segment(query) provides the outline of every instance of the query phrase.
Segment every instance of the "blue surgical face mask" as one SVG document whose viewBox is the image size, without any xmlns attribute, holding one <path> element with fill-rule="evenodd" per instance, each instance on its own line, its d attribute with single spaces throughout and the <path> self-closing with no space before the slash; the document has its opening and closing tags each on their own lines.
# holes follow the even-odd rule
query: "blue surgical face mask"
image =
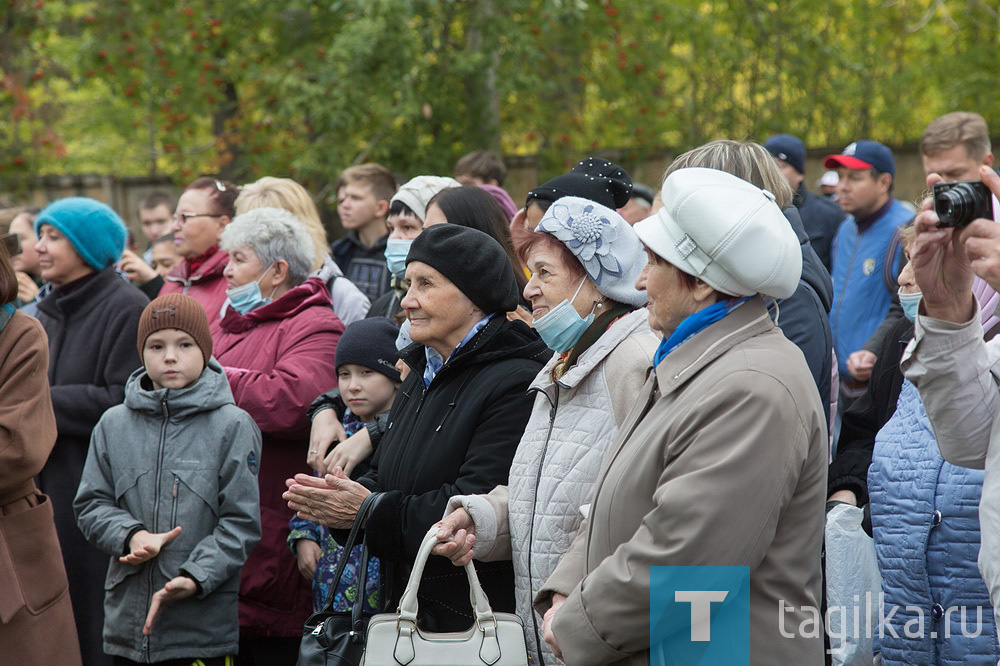
<svg viewBox="0 0 1000 666">
<path fill-rule="evenodd" d="M 399 279 L 403 279 L 405 275 L 406 260 L 410 247 L 412 243 L 412 239 L 395 239 L 389 238 L 387 242 L 384 254 L 387 266 L 391 273 Z"/>
<path fill-rule="evenodd" d="M 572 348 L 578 341 L 584 332 L 594 320 L 595 316 L 593 312 L 582 319 L 571 303 L 577 296 L 586 280 L 585 276 L 571 299 L 564 300 L 539 319 L 534 321 L 534 328 L 548 348 L 558 353 L 562 353 Z"/>
<path fill-rule="evenodd" d="M 259 280 L 271 269 L 270 265 L 255 281 L 230 289 L 225 290 L 229 303 L 239 314 L 244 315 L 257 308 L 267 304 L 272 301 L 271 297 L 263 297 L 259 285 Z"/>
<path fill-rule="evenodd" d="M 917 315 L 920 302 L 922 296 L 922 292 L 910 293 L 903 293 L 901 287 L 898 293 L 898 297 L 906 318 L 912 322 Z"/>
</svg>

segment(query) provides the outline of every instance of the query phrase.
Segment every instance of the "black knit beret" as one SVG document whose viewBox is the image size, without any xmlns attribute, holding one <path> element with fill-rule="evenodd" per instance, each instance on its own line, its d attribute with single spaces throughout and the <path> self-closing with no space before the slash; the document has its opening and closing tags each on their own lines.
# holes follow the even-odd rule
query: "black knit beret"
<svg viewBox="0 0 1000 666">
<path fill-rule="evenodd" d="M 486 314 L 513 311 L 518 303 L 518 287 L 510 260 L 501 245 L 491 236 L 475 229 L 452 224 L 438 224 L 425 229 L 411 244 L 406 263 L 417 261 L 424 263 L 434 268 L 446 277 L 465 295 Z"/>
<path fill-rule="evenodd" d="M 528 198 L 542 199 L 553 202 L 565 196 L 574 196 L 594 201 L 614 210 L 625 206 L 630 198 L 633 186 L 630 176 L 623 168 L 603 158 L 588 157 L 578 163 L 570 172 L 557 176 L 528 193 Z"/>
</svg>

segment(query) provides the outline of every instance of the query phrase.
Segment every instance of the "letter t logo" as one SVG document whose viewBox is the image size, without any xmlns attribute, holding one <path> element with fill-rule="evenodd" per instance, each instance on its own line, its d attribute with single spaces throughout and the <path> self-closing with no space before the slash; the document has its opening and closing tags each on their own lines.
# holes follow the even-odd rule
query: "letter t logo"
<svg viewBox="0 0 1000 666">
<path fill-rule="evenodd" d="M 710 621 L 710 614 L 711 602 L 723 602 L 728 595 L 728 591 L 706 591 L 680 590 L 675 592 L 675 602 L 689 602 L 691 606 L 691 641 L 704 642 L 710 641 L 711 636 Z"/>
</svg>

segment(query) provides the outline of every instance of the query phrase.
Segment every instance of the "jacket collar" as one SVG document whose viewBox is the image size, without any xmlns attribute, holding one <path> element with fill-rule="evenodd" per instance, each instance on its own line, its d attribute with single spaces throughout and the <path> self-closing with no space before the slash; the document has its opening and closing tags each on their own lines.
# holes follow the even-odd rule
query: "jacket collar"
<svg viewBox="0 0 1000 666">
<path fill-rule="evenodd" d="M 190 271 L 190 264 L 186 259 L 179 264 L 166 276 L 166 280 L 182 283 L 186 285 L 197 282 L 206 282 L 214 278 L 221 278 L 229 259 L 228 254 L 220 250 L 205 260 L 193 275 Z"/>
<path fill-rule="evenodd" d="M 314 306 L 332 307 L 331 297 L 324 282 L 316 277 L 311 277 L 301 284 L 291 289 L 272 302 L 257 308 L 242 316 L 227 303 L 220 324 L 223 331 L 229 333 L 242 333 L 266 321 L 288 319 Z"/>
<path fill-rule="evenodd" d="M 582 354 L 574 365 L 557 381 L 561 388 L 572 388 L 578 385 L 627 338 L 639 329 L 649 332 L 648 321 L 648 309 L 640 308 L 623 316 L 612 324 L 603 335 L 599 338 Z M 554 354 L 550 360 L 528 388 L 544 390 L 553 385 L 550 369 L 559 361 L 559 354 Z"/>
<path fill-rule="evenodd" d="M 70 319 L 79 314 L 86 312 L 94 299 L 101 299 L 101 294 L 122 280 L 117 273 L 114 266 L 110 266 L 102 270 L 87 276 L 84 282 L 66 294 L 58 287 L 54 289 L 44 298 L 38 302 L 38 311 L 54 318 Z"/>
<path fill-rule="evenodd" d="M 501 313 L 492 318 L 477 334 L 448 359 L 438 374 L 447 369 L 508 358 L 517 358 L 532 359 L 544 364 L 552 353 L 533 330 L 521 321 L 511 322 Z M 423 345 L 414 342 L 399 352 L 400 357 L 415 372 L 422 375 L 426 359 Z"/>
<path fill-rule="evenodd" d="M 661 396 L 665 396 L 676 390 L 697 374 L 700 370 L 737 345 L 775 327 L 771 319 L 761 296 L 757 295 L 722 319 L 700 332 L 676 349 L 655 368 L 658 388 Z"/>
</svg>

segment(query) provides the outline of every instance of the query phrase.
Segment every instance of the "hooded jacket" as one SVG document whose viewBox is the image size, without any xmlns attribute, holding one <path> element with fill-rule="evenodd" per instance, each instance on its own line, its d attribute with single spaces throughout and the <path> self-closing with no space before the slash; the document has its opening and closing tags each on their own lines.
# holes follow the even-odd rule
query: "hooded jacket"
<svg viewBox="0 0 1000 666">
<path fill-rule="evenodd" d="M 286 489 L 284 481 L 298 473 L 311 473 L 305 461 L 310 429 L 307 409 L 316 396 L 336 385 L 335 351 L 344 327 L 332 310 L 329 291 L 319 278 L 310 278 L 273 301 L 242 316 L 229 306 L 214 339 L 214 352 L 228 377 L 236 404 L 249 413 L 261 431 L 263 441 L 259 479 L 262 532 L 261 543 L 244 566 L 240 597 L 240 627 L 246 633 L 270 636 L 299 636 L 312 607 L 310 585 L 298 572 L 296 561 L 285 545 L 289 533 L 288 522 L 293 514 L 281 496 Z"/>
<path fill-rule="evenodd" d="M 551 371 L 562 355 L 556 353 L 531 384 L 530 391 L 536 396 L 532 413 L 513 459 L 508 486 L 495 489 L 487 496 L 463 496 L 452 498 L 449 507 L 465 506 L 476 522 L 476 560 L 483 561 L 513 559 L 518 613 L 524 625 L 528 651 L 535 663 L 558 663 L 541 637 L 542 618 L 534 613 L 531 602 L 572 542 L 589 506 L 595 480 L 604 456 L 643 385 L 658 342 L 648 327 L 648 311 L 644 307 L 620 318 L 588 348 L 558 381 L 552 382 Z"/>
<path fill-rule="evenodd" d="M 139 318 L 148 301 L 142 293 L 120 277 L 112 266 L 103 270 L 54 289 L 38 303 L 38 318 L 47 332 L 49 343 L 49 380 L 58 433 L 56 444 L 39 477 L 39 488 L 50 497 L 68 578 L 84 664 L 101 665 L 111 662 L 101 648 L 104 592 L 101 583 L 106 567 L 106 557 L 84 539 L 76 525 L 72 505 L 86 459 L 92 430 L 107 409 L 122 402 L 127 378 L 141 363 L 136 345 Z"/>
<path fill-rule="evenodd" d="M 426 362 L 425 347 L 414 342 L 400 353 L 412 370 L 401 386 L 389 415 L 389 425 L 371 463 L 373 469 L 358 481 L 370 489 L 386 493 L 372 511 L 366 526 L 366 540 L 372 554 L 381 557 L 392 603 L 399 599 L 418 548 L 429 527 L 440 520 L 452 495 L 484 494 L 507 482 L 511 462 L 532 408 L 533 398 L 526 390 L 551 353 L 534 332 L 521 321 L 513 322 L 498 314 L 448 360 L 425 389 L 422 377 Z M 427 564 L 419 593 L 421 626 L 432 631 L 463 631 L 474 624 L 465 572 L 443 558 L 433 558 Z M 495 611 L 514 612 L 513 570 L 510 560 L 477 565 L 478 575 Z"/>
<path fill-rule="evenodd" d="M 829 321 L 829 314 L 833 299 L 833 289 L 830 275 L 811 246 L 797 209 L 791 207 L 782 211 L 800 242 L 802 254 L 802 272 L 797 289 L 791 297 L 778 301 L 777 323 L 783 333 L 802 351 L 824 405 L 828 406 L 831 398 L 832 357 L 833 341 Z"/>
<path fill-rule="evenodd" d="M 760 297 L 753 298 L 677 347 L 651 373 L 602 463 L 588 516 L 574 542 L 534 602 L 539 614 L 548 610 L 553 592 L 569 595 L 555 615 L 551 626 L 567 663 L 575 666 L 650 663 L 650 618 L 651 566 L 749 566 L 749 642 L 743 647 L 753 664 L 822 664 L 823 642 L 818 630 L 811 636 L 808 624 L 820 603 L 822 582 L 820 557 L 823 539 L 827 452 L 825 415 L 799 351 L 775 328 Z M 667 602 L 663 623 L 690 616 L 690 605 Z M 662 644 L 669 664 L 675 659 L 675 641 L 668 637 Z M 690 625 L 678 624 L 680 642 L 689 644 Z M 795 608 L 785 610 L 782 636 L 780 601 Z"/>
<path fill-rule="evenodd" d="M 247 413 L 236 407 L 222 367 L 212 358 L 196 383 L 185 389 L 154 389 L 144 368 L 134 371 L 127 384 L 125 403 L 108 410 L 96 427 L 74 507 L 82 534 L 110 557 L 106 579 L 104 649 L 109 654 L 141 662 L 156 662 L 184 657 L 211 657 L 232 654 L 238 651 L 237 597 L 240 569 L 261 536 L 256 476 L 261 452 L 260 433 Z M 174 577 L 188 573 L 201 586 L 197 595 L 165 604 L 148 638 L 141 633 L 153 594 Z M 128 552 L 128 540 L 138 528 L 160 534 L 178 526 L 183 527 L 179 537 L 165 545 L 157 557 L 139 565 L 121 563 L 118 558 Z"/>
<path fill-rule="evenodd" d="M 222 274 L 229 260 L 228 255 L 220 249 L 204 262 L 194 274 L 190 273 L 190 264 L 186 259 L 173 268 L 166 278 L 160 294 L 179 293 L 188 295 L 195 299 L 205 310 L 213 336 L 217 335 L 221 309 L 226 300 L 227 281 Z"/>
</svg>

